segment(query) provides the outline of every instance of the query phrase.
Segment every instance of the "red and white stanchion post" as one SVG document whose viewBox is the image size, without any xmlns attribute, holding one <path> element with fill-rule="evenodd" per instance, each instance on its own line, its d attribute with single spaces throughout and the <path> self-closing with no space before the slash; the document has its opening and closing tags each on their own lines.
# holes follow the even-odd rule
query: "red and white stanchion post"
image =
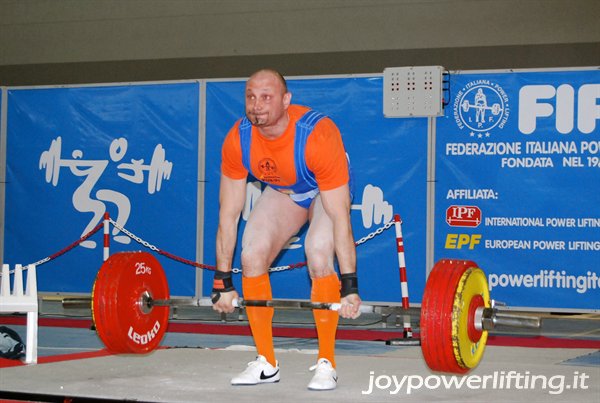
<svg viewBox="0 0 600 403">
<path fill-rule="evenodd" d="M 400 277 L 401 285 L 402 307 L 406 312 L 403 318 L 404 320 L 404 338 L 412 338 L 412 331 L 410 319 L 410 315 L 408 314 L 409 304 L 408 285 L 407 281 L 406 266 L 404 252 L 404 245 L 401 226 L 402 221 L 399 214 L 394 215 L 394 220 L 396 236 L 396 240 Z"/>
<path fill-rule="evenodd" d="M 394 222 L 396 237 L 396 243 L 399 267 L 401 287 L 402 307 L 405 312 L 403 316 L 403 327 L 404 325 L 403 339 L 398 339 L 388 340 L 386 344 L 394 345 L 409 344 L 407 345 L 419 344 L 419 340 L 412 337 L 412 329 L 409 311 L 409 299 L 405 257 L 404 252 L 404 244 L 401 226 L 402 222 L 400 215 L 395 214 L 393 218 Z"/>
<path fill-rule="evenodd" d="M 110 235 L 109 236 L 110 225 L 109 227 L 110 222 L 109 213 L 105 211 L 104 216 L 104 224 L 103 228 L 104 234 L 104 240 L 103 257 L 103 261 L 106 261 L 109 257 Z"/>
</svg>

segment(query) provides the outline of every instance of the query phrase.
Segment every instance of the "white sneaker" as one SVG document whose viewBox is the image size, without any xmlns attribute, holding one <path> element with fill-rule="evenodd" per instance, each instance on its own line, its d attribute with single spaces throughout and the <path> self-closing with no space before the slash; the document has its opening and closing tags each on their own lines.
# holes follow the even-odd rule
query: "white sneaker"
<svg viewBox="0 0 600 403">
<path fill-rule="evenodd" d="M 324 358 L 318 360 L 317 364 L 311 367 L 310 370 L 311 371 L 315 370 L 315 374 L 311 380 L 308 385 L 308 389 L 313 390 L 331 390 L 336 388 L 337 382 L 337 374 L 330 361 Z"/>
<path fill-rule="evenodd" d="M 250 362 L 245 370 L 231 380 L 231 385 L 255 385 L 261 383 L 268 383 L 279 382 L 280 378 L 279 366 L 277 361 L 275 368 L 268 362 L 264 356 L 259 355 L 255 361 Z"/>
</svg>

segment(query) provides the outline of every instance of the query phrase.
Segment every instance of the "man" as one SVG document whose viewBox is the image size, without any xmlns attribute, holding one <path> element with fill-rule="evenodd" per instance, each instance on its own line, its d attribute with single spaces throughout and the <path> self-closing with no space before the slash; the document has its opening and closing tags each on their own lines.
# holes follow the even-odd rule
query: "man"
<svg viewBox="0 0 600 403">
<path fill-rule="evenodd" d="M 230 278 L 239 218 L 245 203 L 246 179 L 249 172 L 268 186 L 255 204 L 247 222 L 242 239 L 242 285 L 244 298 L 250 300 L 272 300 L 268 268 L 287 242 L 308 220 L 309 226 L 304 245 L 310 277 L 312 281 L 311 300 L 317 302 L 342 302 L 340 311 L 313 310 L 319 341 L 319 354 L 314 375 L 307 388 L 314 390 L 327 390 L 336 388 L 337 379 L 334 356 L 335 338 L 339 315 L 345 318 L 355 318 L 359 316 L 360 299 L 358 295 L 355 248 L 350 219 L 350 176 L 347 158 L 339 130 L 330 119 L 306 107 L 291 104 L 291 94 L 282 75 L 274 70 L 264 69 L 253 74 L 246 83 L 245 94 L 246 117 L 235 123 L 224 141 L 222 153 L 219 224 L 216 239 L 217 270 L 213 287 L 213 309 L 219 312 L 233 312 L 232 300 L 239 298 Z M 234 385 L 248 385 L 280 381 L 279 365 L 275 358 L 272 335 L 273 308 L 247 307 L 247 314 L 258 354 L 257 360 L 248 364 L 248 368 L 230 381 Z M 335 256 L 340 269 L 342 290 L 340 295 L 340 281 L 334 269 Z"/>
</svg>

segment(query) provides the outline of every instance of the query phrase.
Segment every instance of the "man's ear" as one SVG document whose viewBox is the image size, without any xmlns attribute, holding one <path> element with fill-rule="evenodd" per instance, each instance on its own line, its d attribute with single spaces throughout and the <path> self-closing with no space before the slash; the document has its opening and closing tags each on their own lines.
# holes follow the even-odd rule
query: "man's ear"
<svg viewBox="0 0 600 403">
<path fill-rule="evenodd" d="M 290 92 L 286 92 L 284 95 L 283 99 L 283 103 L 284 103 L 286 109 L 291 103 L 292 95 L 292 93 Z"/>
</svg>

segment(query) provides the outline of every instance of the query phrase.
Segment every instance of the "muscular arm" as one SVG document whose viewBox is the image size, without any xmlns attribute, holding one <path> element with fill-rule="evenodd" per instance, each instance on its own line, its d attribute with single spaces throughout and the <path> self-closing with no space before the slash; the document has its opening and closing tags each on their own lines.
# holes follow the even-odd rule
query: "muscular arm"
<svg viewBox="0 0 600 403">
<path fill-rule="evenodd" d="M 350 218 L 350 198 L 347 184 L 331 190 L 321 191 L 321 197 L 324 208 L 327 214 L 333 222 L 335 251 L 341 274 L 356 273 L 356 253 Z M 342 317 L 349 318 L 355 318 L 360 315 L 359 308 L 361 300 L 358 294 L 350 294 L 341 299 L 342 307 L 339 312 Z"/>
<path fill-rule="evenodd" d="M 350 201 L 348 185 L 344 185 L 331 190 L 321 191 L 321 195 L 323 206 L 327 214 L 333 222 L 334 228 L 334 240 L 335 250 L 341 274 L 352 273 L 356 272 L 356 254 L 350 218 Z"/>
<path fill-rule="evenodd" d="M 218 271 L 228 272 L 232 270 L 233 255 L 237 238 L 237 231 L 239 218 L 245 202 L 246 184 L 246 180 L 242 179 L 236 180 L 221 174 L 219 201 L 220 205 L 219 214 L 219 223 L 216 238 L 216 258 L 217 262 L 216 266 Z M 237 293 L 233 290 L 232 292 L 222 293 L 222 298 L 214 305 L 214 309 L 220 312 L 233 312 L 233 307 L 231 303 L 232 298 L 237 298 Z"/>
<path fill-rule="evenodd" d="M 238 221 L 245 202 L 246 179 L 235 180 L 221 174 L 219 201 L 220 206 L 219 211 L 219 223 L 216 238 L 216 247 L 217 269 L 220 271 L 231 271 L 232 267 L 233 253 L 236 244 Z"/>
</svg>

